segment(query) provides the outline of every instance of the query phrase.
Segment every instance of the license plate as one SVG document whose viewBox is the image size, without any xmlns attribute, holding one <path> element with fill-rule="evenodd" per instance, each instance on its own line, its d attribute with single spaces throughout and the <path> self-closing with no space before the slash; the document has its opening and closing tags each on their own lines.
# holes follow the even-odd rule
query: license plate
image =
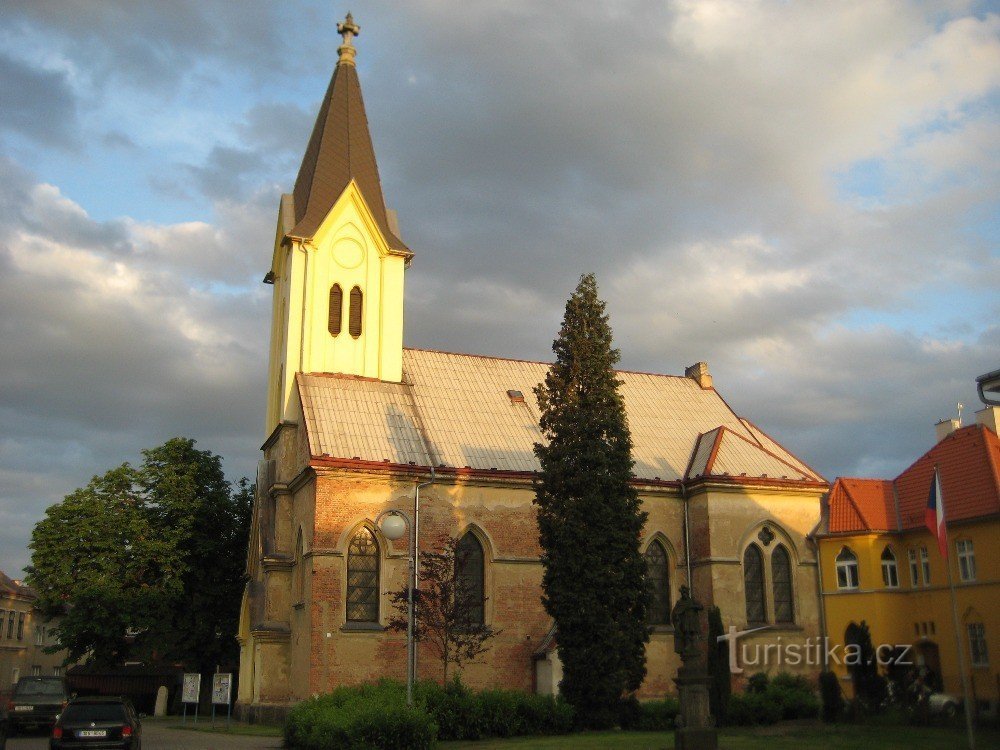
<svg viewBox="0 0 1000 750">
<path fill-rule="evenodd" d="M 82 730 L 77 733 L 78 737 L 98 738 L 107 736 L 107 730 Z"/>
<path fill-rule="evenodd" d="M 15 711 L 29 711 L 33 710 L 33 706 L 27 705 L 16 705 L 14 708 Z"/>
</svg>

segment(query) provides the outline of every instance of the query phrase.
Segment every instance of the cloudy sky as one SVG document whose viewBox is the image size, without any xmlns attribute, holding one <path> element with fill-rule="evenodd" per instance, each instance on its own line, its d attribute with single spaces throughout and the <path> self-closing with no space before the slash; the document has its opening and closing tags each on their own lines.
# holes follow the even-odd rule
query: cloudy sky
<svg viewBox="0 0 1000 750">
<path fill-rule="evenodd" d="M 626 368 L 679 374 L 692 362 L 706 359 L 726 400 L 827 475 L 893 476 L 932 444 L 933 421 L 979 408 L 973 378 L 1000 365 L 1000 170 L 1000 7 L 982 2 L 687 0 L 586 3 L 550 0 L 350 2 L 361 31 L 358 62 L 385 193 L 416 256 L 407 278 L 407 345 L 546 359 L 565 299 L 582 271 L 597 272 Z M 0 11 L 0 567 L 15 576 L 28 561 L 27 540 L 46 507 L 93 476 L 174 435 L 190 436 L 224 457 L 232 478 L 252 473 L 262 443 L 269 291 L 259 280 L 268 268 L 279 194 L 289 192 L 340 43 L 334 25 L 348 8 L 318 2 L 144 2 L 13 0 Z"/>
</svg>

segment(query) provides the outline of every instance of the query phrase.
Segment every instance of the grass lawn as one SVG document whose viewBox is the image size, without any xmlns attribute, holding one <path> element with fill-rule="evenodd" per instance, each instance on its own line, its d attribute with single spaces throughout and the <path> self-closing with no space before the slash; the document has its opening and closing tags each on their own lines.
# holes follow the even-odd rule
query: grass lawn
<svg viewBox="0 0 1000 750">
<path fill-rule="evenodd" d="M 233 721 L 228 727 L 224 716 L 221 720 L 217 718 L 214 726 L 210 718 L 200 717 L 196 724 L 190 716 L 187 722 L 177 721 L 176 717 L 170 717 L 166 725 L 168 729 L 177 730 L 219 733 L 237 735 L 262 736 L 269 736 L 278 737 L 282 736 L 282 727 L 273 725 L 251 724 Z M 144 718 L 143 722 L 150 721 Z"/>
<path fill-rule="evenodd" d="M 808 726 L 781 724 L 772 727 L 753 729 L 731 729 L 720 732 L 719 750 L 801 750 L 805 748 L 840 750 L 961 750 L 966 747 L 964 731 L 950 728 L 923 728 L 904 726 L 883 727 L 850 725 L 816 725 Z M 438 744 L 441 750 L 514 750 L 518 748 L 536 750 L 604 750 L 661 750 L 674 747 L 673 733 L 635 732 L 610 731 L 578 734 L 556 737 L 536 737 L 470 742 L 446 742 Z M 977 735 L 977 747 L 1000 747 L 1000 732 L 982 730 Z"/>
</svg>

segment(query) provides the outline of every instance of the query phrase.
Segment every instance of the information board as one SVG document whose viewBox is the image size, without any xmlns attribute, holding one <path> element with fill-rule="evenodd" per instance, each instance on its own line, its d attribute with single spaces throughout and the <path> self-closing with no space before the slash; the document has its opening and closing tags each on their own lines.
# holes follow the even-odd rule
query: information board
<svg viewBox="0 0 1000 750">
<path fill-rule="evenodd" d="M 232 673 L 215 673 L 213 676 L 213 681 L 212 698 L 213 704 L 226 705 L 230 704 L 231 695 Z"/>
<path fill-rule="evenodd" d="M 182 703 L 193 703 L 197 704 L 199 700 L 201 676 L 200 673 L 184 673 L 183 678 Z"/>
</svg>

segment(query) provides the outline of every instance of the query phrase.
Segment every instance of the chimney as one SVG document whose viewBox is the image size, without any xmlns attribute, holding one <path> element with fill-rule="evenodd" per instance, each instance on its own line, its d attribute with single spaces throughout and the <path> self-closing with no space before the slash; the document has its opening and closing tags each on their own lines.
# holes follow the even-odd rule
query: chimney
<svg viewBox="0 0 1000 750">
<path fill-rule="evenodd" d="M 703 389 L 710 389 L 713 385 L 713 379 L 709 372 L 708 364 L 705 362 L 698 362 L 693 365 L 685 369 L 685 376 L 694 380 Z"/>
<path fill-rule="evenodd" d="M 987 406 L 975 413 L 977 424 L 984 426 L 991 430 L 996 434 L 1000 435 L 1000 429 L 998 429 L 998 417 L 1000 417 L 1000 407 L 994 406 Z"/>
<path fill-rule="evenodd" d="M 939 442 L 956 430 L 962 426 L 958 419 L 946 419 L 935 422 L 936 442 Z"/>
</svg>

